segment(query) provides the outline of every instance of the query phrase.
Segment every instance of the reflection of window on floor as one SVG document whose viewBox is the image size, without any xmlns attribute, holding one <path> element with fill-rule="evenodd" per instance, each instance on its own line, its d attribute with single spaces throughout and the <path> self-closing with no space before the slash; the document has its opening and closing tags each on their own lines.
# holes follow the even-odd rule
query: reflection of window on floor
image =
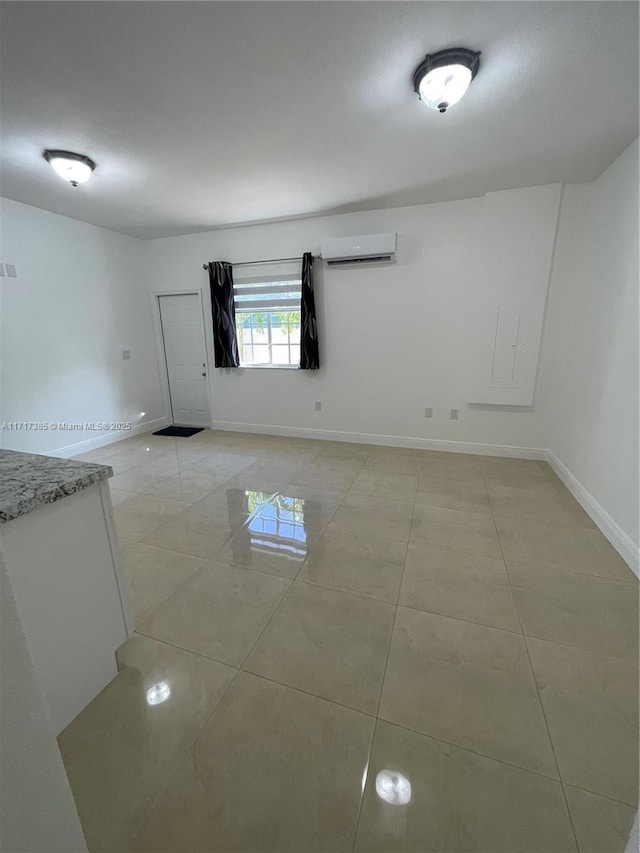
<svg viewBox="0 0 640 853">
<path fill-rule="evenodd" d="M 241 366 L 298 366 L 300 358 L 300 316 L 301 282 L 299 278 L 275 280 L 246 280 L 234 284 L 235 313 Z"/>
<path fill-rule="evenodd" d="M 263 507 L 259 515 L 249 521 L 252 547 L 262 548 L 266 551 L 277 551 L 293 557 L 305 556 L 307 551 L 306 544 L 306 534 L 304 526 L 304 500 L 278 495 L 270 503 Z"/>
<path fill-rule="evenodd" d="M 260 508 L 269 501 L 273 494 L 250 490 L 245 492 L 247 499 L 247 511 L 251 514 Z"/>
</svg>

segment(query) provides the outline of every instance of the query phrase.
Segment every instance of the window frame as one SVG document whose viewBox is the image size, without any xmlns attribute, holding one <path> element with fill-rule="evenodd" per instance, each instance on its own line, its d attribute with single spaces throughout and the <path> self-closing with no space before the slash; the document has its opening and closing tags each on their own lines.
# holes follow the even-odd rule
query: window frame
<svg viewBox="0 0 640 853">
<path fill-rule="evenodd" d="M 299 308 L 284 307 L 278 308 L 277 304 L 270 310 L 264 304 L 269 301 L 256 299 L 255 303 L 247 302 L 238 302 L 236 297 L 252 290 L 254 285 L 256 289 L 252 295 L 259 296 L 258 288 L 267 283 L 279 284 L 294 283 L 301 293 L 302 283 L 300 274 L 290 274 L 288 275 L 274 276 L 242 277 L 234 281 L 234 308 L 237 331 L 239 327 L 238 317 L 242 314 L 248 314 L 265 313 L 268 318 L 267 326 L 268 330 L 268 347 L 270 358 L 273 357 L 272 346 L 273 348 L 271 314 L 281 310 L 301 310 L 301 298 Z M 299 361 L 294 364 L 275 363 L 242 364 L 242 351 L 243 345 L 238 339 L 238 348 L 240 359 L 240 368 L 250 370 L 300 370 Z M 288 334 L 286 343 L 290 358 L 292 344 Z M 251 328 L 251 348 L 255 346 L 253 339 L 253 328 Z M 288 292 L 284 285 L 278 292 Z M 245 305 L 253 305 L 250 309 L 244 309 Z M 300 343 L 292 345 L 300 347 Z M 265 346 L 265 344 L 257 344 L 257 346 Z M 239 287 L 239 294 L 235 288 Z"/>
</svg>

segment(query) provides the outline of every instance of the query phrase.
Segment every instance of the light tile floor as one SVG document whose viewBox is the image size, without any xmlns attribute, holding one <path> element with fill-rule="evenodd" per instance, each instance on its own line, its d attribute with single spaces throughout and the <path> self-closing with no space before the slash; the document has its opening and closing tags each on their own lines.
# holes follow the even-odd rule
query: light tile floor
<svg viewBox="0 0 640 853">
<path fill-rule="evenodd" d="M 479 851 L 483 853 L 617 853 L 624 850 L 638 800 L 638 591 L 635 577 L 545 463 L 540 462 L 205 431 L 187 440 L 141 435 L 82 456 L 113 465 L 112 496 L 137 632 L 118 652 L 120 673 L 58 738 L 90 851 L 169 853 L 413 853 Z"/>
</svg>

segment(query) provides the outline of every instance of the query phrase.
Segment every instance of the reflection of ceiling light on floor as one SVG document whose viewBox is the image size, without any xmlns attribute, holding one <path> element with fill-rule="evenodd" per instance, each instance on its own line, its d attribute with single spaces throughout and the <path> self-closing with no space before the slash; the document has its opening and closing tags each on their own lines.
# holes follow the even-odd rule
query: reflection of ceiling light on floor
<svg viewBox="0 0 640 853">
<path fill-rule="evenodd" d="M 169 686 L 166 682 L 158 682 L 158 683 L 149 688 L 146 693 L 146 698 L 147 704 L 151 706 L 160 704 L 168 700 L 171 694 L 171 690 Z"/>
<path fill-rule="evenodd" d="M 378 773 L 376 780 L 376 791 L 379 797 L 386 802 L 395 805 L 404 805 L 410 803 L 412 794 L 410 781 L 404 776 L 397 771 L 383 770 Z"/>
<path fill-rule="evenodd" d="M 366 785 L 368 773 L 369 766 L 369 762 L 368 761 L 363 772 L 361 787 L 362 785 L 362 794 L 364 794 L 364 792 Z"/>
</svg>

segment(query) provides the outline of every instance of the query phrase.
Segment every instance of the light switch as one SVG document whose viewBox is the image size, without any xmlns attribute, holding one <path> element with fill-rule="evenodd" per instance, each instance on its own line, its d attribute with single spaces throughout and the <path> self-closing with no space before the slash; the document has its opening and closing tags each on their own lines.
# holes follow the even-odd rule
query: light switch
<svg viewBox="0 0 640 853">
<path fill-rule="evenodd" d="M 126 349 L 121 351 L 122 353 L 122 359 L 125 360 L 130 360 L 131 358 L 131 354 L 130 350 Z"/>
<path fill-rule="evenodd" d="M 15 278 L 17 277 L 17 274 L 15 265 L 11 264 L 6 264 L 6 270 L 7 276 Z"/>
<path fill-rule="evenodd" d="M 5 275 L 5 273 L 4 264 L 0 263 L 0 276 L 4 277 Z"/>
</svg>

